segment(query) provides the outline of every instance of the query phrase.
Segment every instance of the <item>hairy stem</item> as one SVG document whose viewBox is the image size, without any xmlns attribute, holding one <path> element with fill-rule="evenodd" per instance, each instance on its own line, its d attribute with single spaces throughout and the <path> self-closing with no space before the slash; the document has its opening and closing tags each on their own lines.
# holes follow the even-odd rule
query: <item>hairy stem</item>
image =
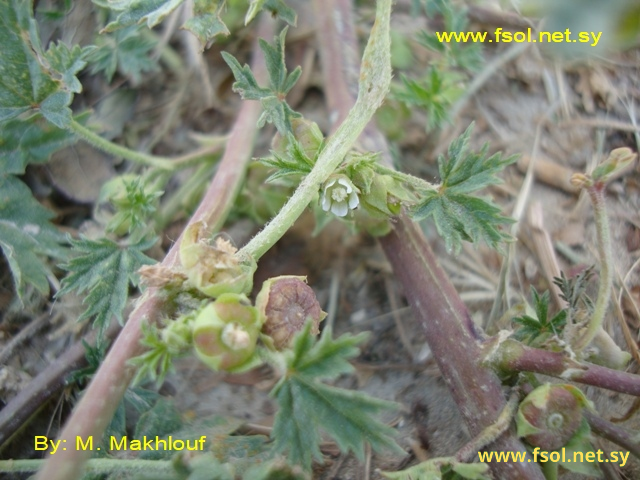
<svg viewBox="0 0 640 480">
<path fill-rule="evenodd" d="M 456 460 L 463 462 L 472 462 L 477 453 L 494 442 L 499 437 L 506 432 L 511 425 L 512 420 L 517 411 L 520 399 L 519 391 L 513 391 L 506 405 L 494 424 L 486 428 L 478 435 L 460 449 L 456 455 Z"/>
<path fill-rule="evenodd" d="M 265 226 L 263 230 L 238 252 L 239 256 L 252 256 L 256 261 L 285 234 L 317 194 L 321 186 L 341 163 L 387 94 L 391 79 L 390 54 L 390 24 L 391 0 L 378 0 L 375 21 L 362 60 L 358 96 L 356 101 L 343 122 L 328 140 L 311 172 L 305 177 L 289 200 L 275 217 Z"/>
<path fill-rule="evenodd" d="M 640 376 L 584 362 L 579 363 L 569 358 L 563 353 L 538 349 L 526 346 L 511 338 L 502 339 L 494 338 L 492 342 L 487 342 L 484 346 L 484 363 L 493 368 L 498 372 L 507 375 L 511 373 L 523 371 L 542 374 L 580 383 L 590 385 L 636 396 L 640 396 Z"/>
<path fill-rule="evenodd" d="M 586 188 L 593 205 L 597 239 L 597 248 L 600 261 L 599 289 L 595 306 L 587 327 L 573 347 L 576 352 L 582 352 L 595 338 L 602 326 L 609 303 L 613 281 L 613 259 L 610 235 L 610 230 L 605 201 L 605 183 L 597 182 Z"/>
<path fill-rule="evenodd" d="M 89 460 L 85 468 L 85 472 L 91 474 L 114 474 L 118 473 L 137 474 L 143 475 L 147 477 L 152 474 L 159 475 L 169 475 L 175 472 L 172 461 L 168 460 L 119 459 L 102 458 Z M 46 460 L 36 459 L 24 459 L 22 460 L 0 460 L 0 472 L 11 473 L 21 473 L 34 472 L 41 468 Z"/>
<path fill-rule="evenodd" d="M 417 319 L 420 323 L 445 380 L 472 435 L 481 435 L 484 429 L 495 424 L 506 404 L 499 379 L 491 370 L 480 365 L 479 337 L 464 304 L 446 274 L 438 264 L 436 258 L 418 227 L 408 218 L 401 215 L 394 224 L 394 231 L 380 240 L 383 249 L 403 287 Z M 324 71 L 325 93 L 331 114 L 341 118 L 354 100 L 346 101 L 350 87 L 349 82 L 357 66 L 352 63 L 350 52 L 356 47 L 351 42 L 355 39 L 350 0 L 314 0 L 314 9 L 320 26 L 318 39 Z M 496 478 L 541 480 L 543 476 L 536 463 L 493 463 L 491 467 Z M 382 152 L 382 159 L 388 168 L 392 166 L 385 139 L 373 125 L 368 125 L 360 141 L 362 148 Z M 505 433 L 492 444 L 492 450 L 525 452 L 524 445 L 511 433 Z"/>
<path fill-rule="evenodd" d="M 101 438 L 135 373 L 135 368 L 128 363 L 130 359 L 143 353 L 140 342 L 142 336 L 141 327 L 144 322 L 154 323 L 160 319 L 164 303 L 156 288 L 149 288 L 139 301 L 118 338 L 58 437 L 75 441 L 76 436 L 85 439 L 90 436 Z M 204 221 L 215 230 L 222 225 L 240 187 L 246 168 L 251 156 L 260 106 L 254 102 L 244 102 L 229 138 L 217 172 L 197 210 L 191 219 L 187 227 L 199 221 Z M 81 477 L 84 465 L 92 452 L 70 449 L 52 455 L 35 478 L 42 480 L 72 480 Z M 251 63 L 257 79 L 266 78 L 266 68 L 261 55 L 256 55 Z M 166 267 L 176 266 L 178 260 L 178 239 L 161 264 Z M 269 36 L 273 34 L 273 23 L 266 15 L 260 25 L 259 36 Z M 258 50 L 257 44 L 254 51 Z"/>
<path fill-rule="evenodd" d="M 600 417 L 596 414 L 585 409 L 584 415 L 594 433 L 626 449 L 640 460 L 640 440 L 637 435 L 637 432 L 633 433 L 626 430 Z"/>
<path fill-rule="evenodd" d="M 209 147 L 200 149 L 188 154 L 174 158 L 157 156 L 135 151 L 123 146 L 114 143 L 102 137 L 90 129 L 72 119 L 69 129 L 93 146 L 110 154 L 116 157 L 123 158 L 132 162 L 165 170 L 174 171 L 182 168 L 186 168 L 200 161 L 205 157 L 210 155 L 216 151 Z"/>
</svg>

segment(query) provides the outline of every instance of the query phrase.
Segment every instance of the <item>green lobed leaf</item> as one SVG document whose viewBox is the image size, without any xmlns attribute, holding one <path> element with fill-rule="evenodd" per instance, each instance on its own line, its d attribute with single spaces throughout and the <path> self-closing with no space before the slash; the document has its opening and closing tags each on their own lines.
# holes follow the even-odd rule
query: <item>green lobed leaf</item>
<svg viewBox="0 0 640 480">
<path fill-rule="evenodd" d="M 0 130 L 0 170 L 0 175 L 14 174 L 19 175 L 24 174 L 26 166 L 30 164 L 46 162 L 55 151 L 75 143 L 76 139 L 75 135 L 68 131 L 59 128 L 44 120 L 37 115 L 33 115 L 25 120 L 17 119 L 6 121 Z"/>
<path fill-rule="evenodd" d="M 275 37 L 274 45 L 270 45 L 265 41 L 260 39 L 259 43 L 264 55 L 269 78 L 269 88 L 260 87 L 248 65 L 241 66 L 235 58 L 226 52 L 222 52 L 223 58 L 231 69 L 236 80 L 232 86 L 233 91 L 239 93 L 244 100 L 259 100 L 264 110 L 258 121 L 258 126 L 262 127 L 266 122 L 273 123 L 283 137 L 293 130 L 290 119 L 302 117 L 301 115 L 290 108 L 284 98 L 297 81 L 302 71 L 299 67 L 288 75 L 284 53 L 284 45 L 287 28 L 286 26 L 279 36 Z"/>
<path fill-rule="evenodd" d="M 251 22 L 261 10 L 266 10 L 273 16 L 280 18 L 290 25 L 295 27 L 297 23 L 297 13 L 282 0 L 251 0 L 249 8 L 245 17 L 245 25 Z"/>
<path fill-rule="evenodd" d="M 486 147 L 477 153 L 468 152 L 468 142 L 473 124 L 464 133 L 450 145 L 447 158 L 440 156 L 438 160 L 440 174 L 442 182 L 438 189 L 424 192 L 423 198 L 411 211 L 414 220 L 421 220 L 431 217 L 435 221 L 439 234 L 443 237 L 448 251 L 453 251 L 457 254 L 460 250 L 462 241 L 476 242 L 482 241 L 498 251 L 502 242 L 510 240 L 511 236 L 501 230 L 500 226 L 510 224 L 513 220 L 502 215 L 500 209 L 490 200 L 469 195 L 486 186 L 499 183 L 500 179 L 495 175 L 502 169 L 515 161 L 515 157 L 502 158 L 499 153 L 486 158 Z"/>
<path fill-rule="evenodd" d="M 50 67 L 60 78 L 63 84 L 68 91 L 79 94 L 82 90 L 82 85 L 76 76 L 87 64 L 85 58 L 96 47 L 90 46 L 82 48 L 78 45 L 75 45 L 71 48 L 64 43 L 60 41 L 56 44 L 51 44 L 45 54 L 45 58 L 49 63 Z"/>
<path fill-rule="evenodd" d="M 94 3 L 112 10 L 120 12 L 115 21 L 111 22 L 104 28 L 102 32 L 111 32 L 124 27 L 140 24 L 146 21 L 147 26 L 151 28 L 157 25 L 167 16 L 183 3 L 184 0 L 118 0 L 114 1 L 108 0 L 102 0 L 98 1 L 94 0 Z"/>
<path fill-rule="evenodd" d="M 360 392 L 345 390 L 323 384 L 318 380 L 334 378 L 341 374 L 351 372 L 353 368 L 347 360 L 359 354 L 357 346 L 367 337 L 363 336 L 344 335 L 334 341 L 331 337 L 331 329 L 327 328 L 318 342 L 311 334 L 309 324 L 296 338 L 291 352 L 287 359 L 288 373 L 270 393 L 277 399 L 280 408 L 276 416 L 272 434 L 275 452 L 286 452 L 290 461 L 309 470 L 313 459 L 322 459 L 319 447 L 321 429 L 330 435 L 343 451 L 353 451 L 361 460 L 364 455 L 364 443 L 368 442 L 375 450 L 390 449 L 401 451 L 393 439 L 394 429 L 375 419 L 374 415 L 386 410 L 394 410 L 399 407 L 395 403 L 376 399 Z"/>
<path fill-rule="evenodd" d="M 0 43 L 2 50 L 0 57 L 0 122 L 6 121 L 32 109 L 41 109 L 43 115 L 59 127 L 64 128 L 72 118 L 68 106 L 71 100 L 71 93 L 61 91 L 64 85 L 60 82 L 53 79 L 42 61 L 44 56 L 42 52 L 36 24 L 32 16 L 32 0 L 5 0 L 0 3 Z"/>
<path fill-rule="evenodd" d="M 21 302 L 26 288 L 29 284 L 43 294 L 48 294 L 49 290 L 48 276 L 54 276 L 42 257 L 50 257 L 58 259 L 64 258 L 65 252 L 61 246 L 63 237 L 49 221 L 53 217 L 52 213 L 38 203 L 27 186 L 18 179 L 12 176 L 0 175 L 0 247 L 8 263 L 13 277 L 16 292 Z"/>
<path fill-rule="evenodd" d="M 200 0 L 196 0 L 194 7 L 194 16 L 187 21 L 183 26 L 183 28 L 192 32 L 200 41 L 203 47 L 213 41 L 217 35 L 221 35 L 228 36 L 230 33 L 225 23 L 221 20 L 220 15 L 225 5 L 225 1 Z"/>
<path fill-rule="evenodd" d="M 136 272 L 142 265 L 156 263 L 142 252 L 152 247 L 156 240 L 143 240 L 127 246 L 122 246 L 108 239 L 92 240 L 82 236 L 79 240 L 70 239 L 72 247 L 79 255 L 61 267 L 69 272 L 62 282 L 62 289 L 58 292 L 57 296 L 63 295 L 74 290 L 79 294 L 89 292 L 82 303 L 89 304 L 87 308 L 80 316 L 78 320 L 94 317 L 94 326 L 98 329 L 100 340 L 109 324 L 112 316 L 116 317 L 121 324 L 123 320 L 122 314 L 126 304 L 130 284 L 137 285 Z"/>
<path fill-rule="evenodd" d="M 140 27 L 133 26 L 116 31 L 109 35 L 101 35 L 96 38 L 96 48 L 87 54 L 86 58 L 90 65 L 92 74 L 103 72 L 107 80 L 111 81 L 116 71 L 126 76 L 130 76 L 135 84 L 140 82 L 142 73 L 155 71 L 159 68 L 157 63 L 149 56 L 155 45 L 154 41 L 142 35 Z"/>
</svg>

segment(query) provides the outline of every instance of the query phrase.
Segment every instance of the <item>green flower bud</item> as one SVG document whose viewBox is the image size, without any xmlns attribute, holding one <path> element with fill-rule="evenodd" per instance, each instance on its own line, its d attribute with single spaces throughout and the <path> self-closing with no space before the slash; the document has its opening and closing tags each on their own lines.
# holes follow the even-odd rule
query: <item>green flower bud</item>
<svg viewBox="0 0 640 480">
<path fill-rule="evenodd" d="M 290 347 L 294 336 L 303 329 L 307 322 L 312 322 L 311 331 L 316 336 L 319 332 L 319 324 L 327 315 L 321 309 L 314 292 L 306 283 L 306 277 L 296 276 L 278 276 L 265 281 L 256 299 L 256 306 L 263 321 L 262 332 L 272 340 L 274 349 L 281 350 Z"/>
<path fill-rule="evenodd" d="M 291 123 L 294 137 L 299 143 L 306 156 L 311 160 L 315 160 L 323 144 L 324 137 L 320 129 L 316 123 L 302 118 L 292 118 Z M 278 153 L 282 154 L 286 154 L 290 144 L 289 138 L 283 137 L 278 133 L 274 138 L 272 142 L 272 149 Z"/>
<path fill-rule="evenodd" d="M 528 443 L 543 450 L 552 451 L 564 447 L 580 428 L 583 421 L 582 412 L 585 407 L 589 406 L 589 402 L 580 390 L 570 385 L 557 385 L 547 384 L 533 390 L 520 404 L 516 420 L 518 435 L 525 438 Z"/>
<path fill-rule="evenodd" d="M 201 361 L 214 370 L 237 371 L 249 363 L 253 355 L 259 335 L 261 324 L 256 308 L 252 307 L 245 295 L 231 294 L 223 294 L 214 302 L 210 303 L 199 312 L 193 325 L 193 342 L 196 354 Z"/>
<path fill-rule="evenodd" d="M 181 318 L 170 322 L 161 332 L 161 339 L 164 345 L 166 345 L 170 353 L 177 355 L 189 349 L 192 343 L 192 329 L 190 324 L 188 318 Z"/>
<path fill-rule="evenodd" d="M 197 222 L 185 230 L 184 236 L 180 246 L 180 259 L 190 284 L 206 295 L 215 298 L 225 293 L 248 293 L 252 287 L 253 274 L 257 266 L 252 259 L 242 263 L 236 255 L 237 250 L 229 241 L 219 237 L 215 238 L 215 242 L 212 246 L 206 237 L 206 228 L 204 222 Z"/>
</svg>

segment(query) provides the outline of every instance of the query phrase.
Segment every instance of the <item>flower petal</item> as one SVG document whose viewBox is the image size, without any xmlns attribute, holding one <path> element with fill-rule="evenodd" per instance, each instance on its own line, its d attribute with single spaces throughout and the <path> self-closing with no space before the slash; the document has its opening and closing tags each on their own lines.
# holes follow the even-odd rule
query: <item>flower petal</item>
<svg viewBox="0 0 640 480">
<path fill-rule="evenodd" d="M 334 202 L 331 207 L 331 210 L 335 215 L 339 217 L 343 217 L 347 215 L 348 211 L 348 207 L 346 202 Z"/>
<path fill-rule="evenodd" d="M 329 211 L 331 207 L 331 201 L 330 196 L 326 190 L 323 194 L 322 199 L 322 209 L 325 211 Z"/>
<path fill-rule="evenodd" d="M 348 205 L 349 209 L 355 209 L 359 204 L 359 200 L 358 196 L 355 192 L 351 192 L 348 199 Z"/>
<path fill-rule="evenodd" d="M 339 178 L 338 181 L 338 183 L 344 186 L 346 190 L 349 194 L 353 192 L 353 186 L 350 181 L 346 178 Z"/>
</svg>

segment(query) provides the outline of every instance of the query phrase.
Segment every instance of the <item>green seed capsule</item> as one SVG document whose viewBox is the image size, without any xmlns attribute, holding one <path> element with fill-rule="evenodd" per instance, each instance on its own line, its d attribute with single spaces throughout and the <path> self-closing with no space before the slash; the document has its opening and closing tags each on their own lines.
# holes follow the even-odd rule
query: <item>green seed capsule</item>
<svg viewBox="0 0 640 480">
<path fill-rule="evenodd" d="M 193 326 L 193 342 L 196 354 L 200 360 L 212 369 L 229 371 L 239 369 L 248 362 L 253 356 L 261 327 L 261 323 L 256 308 L 252 307 L 245 295 L 231 294 L 223 294 L 216 301 L 209 304 L 199 312 Z"/>
</svg>

